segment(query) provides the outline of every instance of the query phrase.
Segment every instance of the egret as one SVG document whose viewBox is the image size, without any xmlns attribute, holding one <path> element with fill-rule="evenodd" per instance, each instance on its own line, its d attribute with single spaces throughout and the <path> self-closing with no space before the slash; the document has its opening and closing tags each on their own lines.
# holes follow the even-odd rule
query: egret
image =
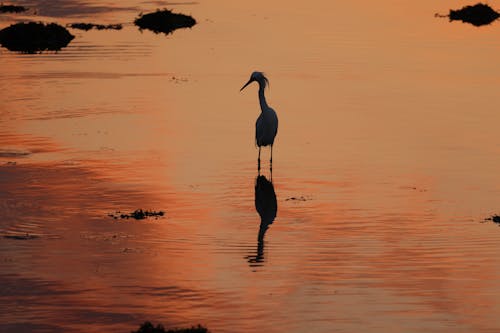
<svg viewBox="0 0 500 333">
<path fill-rule="evenodd" d="M 270 161 L 270 167 L 272 171 L 272 153 L 273 145 L 278 129 L 278 118 L 276 113 L 272 108 L 268 106 L 264 93 L 265 88 L 269 83 L 263 72 L 253 71 L 249 80 L 240 90 L 241 91 L 252 82 L 256 81 L 259 85 L 259 89 L 258 93 L 261 112 L 256 122 L 256 137 L 255 135 L 256 144 L 259 148 L 258 163 L 258 168 L 260 171 L 260 162 L 261 146 L 270 146 L 271 150 Z"/>
</svg>

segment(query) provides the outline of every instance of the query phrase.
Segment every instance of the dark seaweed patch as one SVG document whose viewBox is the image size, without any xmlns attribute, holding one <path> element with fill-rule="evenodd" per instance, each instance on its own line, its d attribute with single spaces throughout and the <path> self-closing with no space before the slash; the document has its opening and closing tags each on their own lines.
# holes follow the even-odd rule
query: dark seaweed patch
<svg viewBox="0 0 500 333">
<path fill-rule="evenodd" d="M 71 23 L 66 26 L 75 29 L 83 30 L 87 31 L 92 29 L 103 30 L 120 30 L 124 27 L 120 24 L 111 24 L 107 25 L 90 23 Z"/>
<path fill-rule="evenodd" d="M 466 6 L 458 10 L 450 10 L 449 15 L 450 21 L 458 20 L 478 26 L 486 25 L 491 23 L 500 17 L 500 14 L 487 5 L 485 4 L 479 3 L 472 6 Z"/>
<path fill-rule="evenodd" d="M 491 221 L 495 223 L 500 224 L 500 215 L 495 214 L 490 217 L 486 218 L 485 221 Z"/>
<path fill-rule="evenodd" d="M 64 47 L 66 47 L 74 37 L 66 28 L 54 23 L 47 24 L 31 22 L 27 23 L 21 22 L 0 30 L 0 44 L 10 50 L 13 51 L 28 53 L 34 53 L 47 50 L 52 51 L 57 51 Z"/>
<path fill-rule="evenodd" d="M 158 10 L 155 12 L 146 14 L 142 14 L 133 22 L 141 29 L 147 29 L 152 31 L 156 33 L 163 33 L 168 34 L 179 28 L 189 28 L 195 25 L 196 21 L 193 17 L 182 14 L 173 13 L 169 10 L 166 9 L 162 10 Z"/>
<path fill-rule="evenodd" d="M 122 213 L 119 211 L 113 214 L 113 213 L 108 214 L 108 216 L 113 218 L 116 219 L 120 218 L 121 219 L 129 219 L 131 218 L 139 220 L 145 219 L 151 217 L 155 217 L 153 218 L 157 219 L 164 216 L 166 212 L 160 211 L 152 211 L 146 210 L 138 209 L 131 213 Z"/>
<path fill-rule="evenodd" d="M 163 325 L 159 324 L 155 327 L 151 322 L 144 322 L 137 331 L 133 331 L 130 333 L 211 333 L 208 329 L 200 325 L 189 328 L 184 328 L 170 329 L 166 330 Z"/>
</svg>

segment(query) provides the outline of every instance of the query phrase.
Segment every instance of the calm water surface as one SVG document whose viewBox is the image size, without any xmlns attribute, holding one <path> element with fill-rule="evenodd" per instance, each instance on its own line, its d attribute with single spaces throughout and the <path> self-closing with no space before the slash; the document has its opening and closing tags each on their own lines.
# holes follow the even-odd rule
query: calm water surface
<svg viewBox="0 0 500 333">
<path fill-rule="evenodd" d="M 483 219 L 500 211 L 500 140 L 498 136 L 500 76 L 500 21 L 481 28 L 433 17 L 469 3 L 462 1 L 381 1 L 335 2 L 320 0 L 294 4 L 284 1 L 237 2 L 224 0 L 206 1 L 17 1 L 33 9 L 26 15 L 1 15 L 1 28 L 15 21 L 34 18 L 48 22 L 126 23 L 122 31 L 71 31 L 77 37 L 61 52 L 32 55 L 15 54 L 1 47 L 0 154 L 0 332 L 128 332 L 147 319 L 171 327 L 201 323 L 216 332 L 498 332 L 500 328 L 500 227 Z M 259 112 L 256 85 L 239 92 L 253 70 L 266 71 L 271 83 L 267 102 L 278 111 L 280 126 L 274 152 L 272 183 L 268 165 L 268 149 L 263 150 L 263 178 L 257 178 L 257 151 L 253 144 L 254 122 Z M 195 16 L 199 24 L 166 36 L 137 30 L 131 23 L 138 13 L 166 7 Z M 165 219 L 115 220 L 107 214 L 139 208 L 166 211 Z M 27 234 L 36 238 L 24 240 L 14 239 Z"/>
</svg>

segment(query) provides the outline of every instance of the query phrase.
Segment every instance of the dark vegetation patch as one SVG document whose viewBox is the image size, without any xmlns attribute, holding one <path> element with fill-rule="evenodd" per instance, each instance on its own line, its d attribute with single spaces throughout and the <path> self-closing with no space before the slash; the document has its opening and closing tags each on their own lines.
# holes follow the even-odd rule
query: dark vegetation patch
<svg viewBox="0 0 500 333">
<path fill-rule="evenodd" d="M 192 328 L 182 328 L 170 329 L 166 330 L 163 326 L 164 325 L 159 324 L 155 327 L 151 322 L 144 322 L 137 331 L 133 331 L 130 333 L 210 333 L 210 331 L 206 328 L 200 325 L 191 327 Z"/>
<path fill-rule="evenodd" d="M 486 218 L 485 221 L 491 221 L 500 225 L 500 215 L 495 214 L 490 217 Z"/>
<path fill-rule="evenodd" d="M 466 6 L 458 10 L 450 10 L 449 17 L 451 21 L 458 20 L 478 26 L 486 25 L 491 23 L 500 17 L 500 14 L 494 10 L 486 4 L 479 3 L 472 6 Z"/>
<path fill-rule="evenodd" d="M 83 30 L 87 31 L 92 29 L 103 30 L 120 30 L 124 27 L 120 24 L 111 24 L 107 25 L 90 23 L 71 23 L 66 26 L 75 29 Z"/>
<path fill-rule="evenodd" d="M 64 47 L 66 47 L 74 37 L 66 28 L 54 23 L 47 24 L 31 22 L 27 23 L 21 22 L 0 30 L 0 44 L 10 50 L 13 51 L 28 53 L 34 53 L 47 50 L 52 51 L 57 51 Z"/>
<path fill-rule="evenodd" d="M 164 216 L 166 212 L 160 211 L 152 211 L 146 210 L 138 209 L 131 213 L 122 213 L 119 211 L 113 214 L 113 213 L 108 214 L 108 216 L 113 218 L 116 219 L 120 218 L 121 219 L 129 219 L 131 218 L 139 220 L 145 219 L 151 217 L 155 217 L 153 218 L 157 219 Z"/>
<path fill-rule="evenodd" d="M 157 10 L 156 12 L 145 14 L 143 16 L 142 12 L 139 17 L 135 19 L 134 23 L 141 29 L 147 29 L 151 30 L 156 33 L 163 33 L 168 34 L 179 28 L 189 28 L 195 25 L 196 21 L 193 17 L 182 14 L 173 13 L 169 10 L 165 9 L 163 10 Z"/>
<path fill-rule="evenodd" d="M 0 5 L 0 13 L 17 13 L 24 12 L 28 10 L 27 8 L 23 6 L 11 5 Z"/>
</svg>

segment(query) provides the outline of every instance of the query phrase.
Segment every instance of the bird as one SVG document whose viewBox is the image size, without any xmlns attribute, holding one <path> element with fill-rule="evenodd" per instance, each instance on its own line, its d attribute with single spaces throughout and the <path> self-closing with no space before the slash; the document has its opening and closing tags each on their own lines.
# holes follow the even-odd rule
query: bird
<svg viewBox="0 0 500 333">
<path fill-rule="evenodd" d="M 269 85 L 269 81 L 263 72 L 255 71 L 251 75 L 249 80 L 240 90 L 240 92 L 251 83 L 255 81 L 259 84 L 259 88 L 258 93 L 261 112 L 256 121 L 255 142 L 259 149 L 258 162 L 258 169 L 260 172 L 260 163 L 261 147 L 270 146 L 271 151 L 270 156 L 270 168 L 272 171 L 272 153 L 274 141 L 277 134 L 278 126 L 278 118 L 276 112 L 267 104 L 264 92 L 265 88 Z"/>
</svg>

